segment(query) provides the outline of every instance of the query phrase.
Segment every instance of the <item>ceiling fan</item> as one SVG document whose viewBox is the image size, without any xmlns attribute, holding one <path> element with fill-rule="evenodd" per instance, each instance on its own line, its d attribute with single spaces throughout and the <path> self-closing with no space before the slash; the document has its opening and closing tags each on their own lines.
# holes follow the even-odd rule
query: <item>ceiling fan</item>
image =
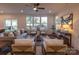
<svg viewBox="0 0 79 59">
<path fill-rule="evenodd" d="M 40 4 L 41 3 L 34 3 L 30 5 L 24 5 L 27 6 L 32 7 L 34 11 L 38 12 L 38 10 L 44 10 L 46 8 L 40 7 L 39 8 Z"/>
</svg>

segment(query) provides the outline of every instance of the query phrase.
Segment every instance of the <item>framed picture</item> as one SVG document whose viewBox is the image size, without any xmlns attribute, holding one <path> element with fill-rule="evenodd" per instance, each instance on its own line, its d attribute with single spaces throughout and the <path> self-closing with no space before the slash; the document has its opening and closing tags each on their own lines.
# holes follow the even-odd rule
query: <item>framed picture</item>
<svg viewBox="0 0 79 59">
<path fill-rule="evenodd" d="M 73 26 L 73 13 L 70 14 L 65 16 L 63 16 L 61 17 L 62 21 L 61 19 L 61 30 L 69 32 L 72 32 Z"/>
</svg>

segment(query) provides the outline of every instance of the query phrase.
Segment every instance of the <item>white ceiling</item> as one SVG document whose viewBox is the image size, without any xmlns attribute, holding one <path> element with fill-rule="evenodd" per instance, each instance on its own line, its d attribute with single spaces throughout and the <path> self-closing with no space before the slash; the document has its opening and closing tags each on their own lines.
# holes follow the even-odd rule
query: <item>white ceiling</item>
<svg viewBox="0 0 79 59">
<path fill-rule="evenodd" d="M 62 12 L 66 12 L 76 10 L 78 7 L 79 9 L 79 4 L 75 3 L 77 4 L 75 4 L 69 3 L 71 4 L 63 3 L 40 3 L 39 7 L 44 7 L 46 9 L 44 10 L 40 10 L 37 12 L 34 11 L 33 8 L 34 7 L 24 6 L 27 5 L 33 6 L 33 4 L 29 3 L 30 4 L 26 3 L 11 3 L 7 4 L 9 3 L 2 4 L 4 3 L 0 3 L 0 13 L 9 14 L 20 14 L 22 9 L 24 11 L 23 14 L 42 14 L 40 15 L 47 14 L 45 15 L 49 14 L 49 11 L 51 11 L 51 14 L 57 14 Z"/>
</svg>

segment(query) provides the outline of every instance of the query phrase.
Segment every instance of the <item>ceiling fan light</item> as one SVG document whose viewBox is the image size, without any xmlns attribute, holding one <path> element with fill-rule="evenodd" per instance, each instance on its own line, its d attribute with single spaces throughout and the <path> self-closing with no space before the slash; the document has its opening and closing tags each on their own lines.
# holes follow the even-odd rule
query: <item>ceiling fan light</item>
<svg viewBox="0 0 79 59">
<path fill-rule="evenodd" d="M 34 8 L 32 9 L 36 11 L 37 9 L 38 8 Z"/>
</svg>

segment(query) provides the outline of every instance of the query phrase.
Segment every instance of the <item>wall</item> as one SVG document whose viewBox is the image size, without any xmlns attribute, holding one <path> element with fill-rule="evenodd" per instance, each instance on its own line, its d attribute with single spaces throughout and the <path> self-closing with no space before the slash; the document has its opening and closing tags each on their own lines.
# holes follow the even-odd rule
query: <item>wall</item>
<svg viewBox="0 0 79 59">
<path fill-rule="evenodd" d="M 2 14 L 4 15 L 0 15 L 0 28 L 4 28 L 4 23 L 5 19 L 13 19 L 11 18 L 16 19 L 18 20 L 18 27 L 19 29 L 24 28 L 26 28 L 26 22 L 25 18 L 26 20 L 26 15 L 20 14 L 16 15 L 18 14 Z M 54 19 L 53 15 L 47 15 L 48 17 L 48 29 L 49 27 L 50 29 L 53 24 L 53 19 Z"/>
<path fill-rule="evenodd" d="M 53 15 L 49 15 L 48 18 L 48 28 L 52 28 L 52 24 L 53 25 L 56 23 L 54 22 L 55 18 L 54 20 L 55 16 Z"/>
<path fill-rule="evenodd" d="M 73 28 L 74 30 L 72 38 L 72 45 L 75 49 L 79 50 L 79 12 L 74 12 L 74 16 L 73 20 L 74 18 L 73 25 L 74 23 Z"/>
</svg>

